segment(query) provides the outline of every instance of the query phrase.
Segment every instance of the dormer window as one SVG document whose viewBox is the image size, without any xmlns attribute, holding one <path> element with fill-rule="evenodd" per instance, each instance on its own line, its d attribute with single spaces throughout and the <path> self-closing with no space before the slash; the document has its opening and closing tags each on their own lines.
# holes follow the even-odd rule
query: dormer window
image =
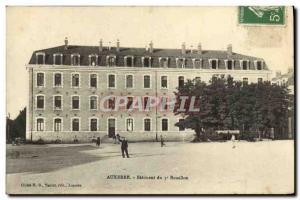
<svg viewBox="0 0 300 200">
<path fill-rule="evenodd" d="M 255 66 L 257 70 L 262 70 L 263 68 L 263 61 L 255 61 L 254 64 L 255 62 Z"/>
<path fill-rule="evenodd" d="M 218 69 L 218 59 L 210 59 L 209 62 L 210 68 L 213 69 Z"/>
<path fill-rule="evenodd" d="M 243 70 L 248 70 L 249 68 L 249 60 L 241 60 L 240 63 L 242 71 Z"/>
<path fill-rule="evenodd" d="M 116 66 L 116 56 L 115 55 L 111 55 L 106 57 L 106 62 L 107 66 Z"/>
<path fill-rule="evenodd" d="M 200 69 L 202 68 L 202 59 L 198 59 L 194 58 L 195 59 L 192 59 L 193 64 L 193 68 Z"/>
<path fill-rule="evenodd" d="M 39 53 L 36 53 L 36 64 L 45 64 L 45 53 L 41 52 L 37 52 Z"/>
<path fill-rule="evenodd" d="M 169 58 L 167 57 L 160 57 L 159 60 L 159 66 L 164 68 L 168 68 L 169 64 Z"/>
<path fill-rule="evenodd" d="M 235 69 L 234 68 L 234 60 L 225 60 L 225 63 L 226 69 L 231 70 Z"/>
<path fill-rule="evenodd" d="M 71 54 L 71 65 L 77 66 L 80 65 L 80 55 L 78 54 Z"/>
<path fill-rule="evenodd" d="M 152 58 L 150 57 L 142 57 L 142 66 L 145 67 L 152 67 Z"/>
<path fill-rule="evenodd" d="M 186 64 L 186 59 L 184 58 L 176 58 L 176 64 L 177 68 L 185 68 Z"/>
<path fill-rule="evenodd" d="M 59 53 L 55 53 L 57 54 L 53 54 L 53 64 L 56 65 L 62 65 L 63 63 L 63 54 Z"/>
<path fill-rule="evenodd" d="M 124 59 L 124 63 L 126 67 L 133 67 L 134 65 L 134 57 L 132 56 L 125 56 Z"/>
<path fill-rule="evenodd" d="M 89 55 L 89 65 L 92 66 L 97 66 L 98 64 L 98 55 L 94 54 L 90 54 L 92 55 Z"/>
</svg>

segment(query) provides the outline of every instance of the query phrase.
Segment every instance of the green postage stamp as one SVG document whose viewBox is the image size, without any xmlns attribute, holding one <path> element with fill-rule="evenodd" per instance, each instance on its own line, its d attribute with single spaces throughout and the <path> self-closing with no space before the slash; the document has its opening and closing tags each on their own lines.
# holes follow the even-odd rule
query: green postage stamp
<svg viewBox="0 0 300 200">
<path fill-rule="evenodd" d="M 283 6 L 239 6 L 239 23 L 242 24 L 253 24 L 272 25 L 284 25 L 285 23 L 285 7 Z"/>
</svg>

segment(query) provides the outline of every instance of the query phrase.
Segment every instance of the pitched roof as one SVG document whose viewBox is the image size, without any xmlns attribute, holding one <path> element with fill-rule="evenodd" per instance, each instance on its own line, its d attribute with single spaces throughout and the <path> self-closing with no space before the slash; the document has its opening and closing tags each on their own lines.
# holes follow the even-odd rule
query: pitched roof
<svg viewBox="0 0 300 200">
<path fill-rule="evenodd" d="M 118 59 L 118 57 L 121 58 L 125 56 L 133 56 L 136 58 L 144 56 L 150 56 L 154 59 L 153 64 L 154 67 L 156 63 L 155 58 L 157 61 L 159 57 L 170 57 L 170 68 L 172 65 L 176 65 L 175 60 L 177 58 L 186 58 L 187 62 L 186 67 L 192 64 L 191 58 L 203 59 L 203 68 L 208 64 L 208 59 L 216 59 L 223 60 L 227 59 L 240 60 L 250 60 L 250 69 L 254 66 L 253 61 L 256 60 L 262 60 L 264 59 L 251 56 L 244 55 L 232 52 L 232 55 L 228 55 L 227 51 L 215 50 L 202 50 L 202 53 L 200 55 L 196 50 L 190 51 L 192 50 L 186 50 L 186 54 L 182 54 L 181 49 L 165 49 L 155 48 L 152 53 L 151 53 L 144 48 L 138 48 L 122 47 L 118 52 L 114 46 L 109 51 L 108 47 L 103 47 L 103 51 L 99 51 L 99 46 L 85 46 L 69 45 L 67 50 L 64 45 L 60 46 L 34 51 L 28 64 L 36 64 L 36 53 L 41 52 L 45 53 L 45 64 L 53 64 L 53 54 L 60 53 L 64 55 L 63 64 L 70 65 L 70 55 L 76 53 L 80 54 L 80 65 L 89 65 L 89 61 L 88 57 L 92 54 L 97 54 L 99 59 L 99 66 L 106 66 L 105 59 L 107 55 L 117 55 L 117 66 L 124 66 L 124 59 Z M 135 66 L 141 66 L 138 60 L 139 59 L 135 59 Z M 222 63 L 219 63 L 219 67 L 223 67 Z M 267 69 L 266 64 L 264 69 Z"/>
</svg>

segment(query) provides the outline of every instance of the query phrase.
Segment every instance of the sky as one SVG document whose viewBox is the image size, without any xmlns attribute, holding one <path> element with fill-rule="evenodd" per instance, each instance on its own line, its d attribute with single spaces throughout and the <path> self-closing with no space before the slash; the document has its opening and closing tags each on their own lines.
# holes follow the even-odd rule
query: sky
<svg viewBox="0 0 300 200">
<path fill-rule="evenodd" d="M 270 70 L 286 72 L 288 68 L 293 67 L 293 19 L 291 6 L 286 9 L 286 24 L 282 26 L 256 26 L 242 25 L 238 23 L 238 7 L 232 7 L 6 7 L 6 88 L 7 114 L 9 113 L 11 118 L 15 118 L 26 105 L 28 97 L 28 74 L 25 66 L 29 61 L 33 51 L 65 44 L 63 38 L 68 37 L 70 45 L 86 45 L 97 46 L 102 38 L 104 45 L 108 45 L 109 40 L 113 46 L 118 38 L 121 46 L 132 47 L 145 47 L 151 40 L 156 48 L 180 48 L 183 41 L 188 46 L 196 47 L 200 41 L 203 50 L 226 50 L 228 44 L 232 44 L 234 52 L 264 58 Z"/>
</svg>

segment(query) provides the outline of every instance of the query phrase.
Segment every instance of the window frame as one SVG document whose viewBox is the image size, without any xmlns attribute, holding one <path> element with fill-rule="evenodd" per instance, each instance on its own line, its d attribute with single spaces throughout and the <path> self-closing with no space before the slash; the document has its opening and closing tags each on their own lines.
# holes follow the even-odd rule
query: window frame
<svg viewBox="0 0 300 200">
<path fill-rule="evenodd" d="M 71 83 L 71 88 L 80 88 L 81 86 L 81 74 L 78 72 L 72 72 L 71 75 L 71 81 L 70 79 Z M 78 75 L 78 86 L 73 86 L 73 75 Z"/>
<path fill-rule="evenodd" d="M 88 56 L 89 60 L 89 66 L 98 66 L 98 61 L 99 63 L 98 59 L 98 55 L 96 54 L 91 54 Z M 96 60 L 95 65 L 92 65 L 92 57 L 95 57 L 96 58 L 95 62 Z"/>
<path fill-rule="evenodd" d="M 56 94 L 52 96 L 53 98 L 53 110 L 58 111 L 62 111 L 63 109 L 63 95 L 56 95 Z M 56 109 L 55 102 L 55 97 L 61 97 L 61 108 L 60 109 Z"/>
<path fill-rule="evenodd" d="M 45 52 L 37 52 L 35 53 L 36 59 L 36 64 L 39 65 L 45 65 L 45 59 L 46 55 Z M 42 64 L 38 63 L 38 58 L 39 56 L 43 56 L 43 63 Z"/>
<path fill-rule="evenodd" d="M 35 77 L 35 84 L 36 88 L 45 88 L 46 86 L 46 73 L 41 71 L 38 71 L 34 73 L 36 74 Z M 43 74 L 43 85 L 42 86 L 38 86 L 38 74 Z"/>
<path fill-rule="evenodd" d="M 240 69 L 243 70 L 249 70 L 250 68 L 250 61 L 249 60 L 240 60 Z M 245 65 L 247 65 L 247 69 L 244 69 L 243 67 L 243 63 L 244 61 L 248 64 Z"/>
<path fill-rule="evenodd" d="M 130 73 L 131 74 L 125 74 L 125 89 L 134 89 L 135 88 L 134 79 L 135 81 L 134 77 L 134 74 Z M 132 87 L 127 87 L 127 76 L 132 76 Z"/>
<path fill-rule="evenodd" d="M 114 73 L 108 73 L 107 76 L 107 89 L 116 89 L 117 87 L 117 75 Z M 114 77 L 114 87 L 110 87 L 109 84 L 110 83 L 109 78 L 110 75 L 113 75 Z"/>
<path fill-rule="evenodd" d="M 168 75 L 160 75 L 160 89 L 166 90 L 169 89 L 169 79 Z M 162 78 L 165 77 L 166 77 L 167 85 L 166 87 L 162 87 Z"/>
<path fill-rule="evenodd" d="M 235 68 L 235 63 L 234 59 L 226 59 L 225 61 L 224 59 L 225 65 L 226 70 L 234 70 Z M 231 61 L 232 63 L 232 67 L 231 65 L 232 69 L 228 69 L 228 61 Z"/>
<path fill-rule="evenodd" d="M 203 69 L 203 59 L 201 58 L 193 58 L 192 61 L 193 65 L 193 69 Z M 197 60 L 200 61 L 200 65 L 199 68 L 196 68 L 196 62 Z"/>
<path fill-rule="evenodd" d="M 62 132 L 63 130 L 63 118 L 61 117 L 56 117 L 58 116 L 54 117 L 53 118 L 53 127 L 52 125 L 53 129 L 53 132 Z M 55 130 L 56 126 L 55 121 L 55 119 L 60 119 L 61 121 L 60 130 L 58 131 Z"/>
<path fill-rule="evenodd" d="M 70 128 L 72 129 L 69 129 L 73 132 L 80 132 L 81 130 L 81 118 L 79 117 L 71 117 L 71 122 L 70 126 L 71 124 Z M 74 119 L 78 119 L 78 130 L 77 131 L 73 130 L 74 126 L 73 125 L 73 120 L 76 120 Z"/>
<path fill-rule="evenodd" d="M 147 89 L 152 89 L 152 78 L 151 74 L 143 74 L 143 89 Z M 149 88 L 148 87 L 146 88 L 145 85 L 145 76 L 149 76 Z"/>
<path fill-rule="evenodd" d="M 135 128 L 134 118 L 132 117 L 129 117 L 125 118 L 125 130 L 129 132 L 134 132 Z M 127 127 L 128 123 L 127 121 L 129 120 L 132 120 L 132 130 L 128 130 L 128 125 Z"/>
<path fill-rule="evenodd" d="M 146 132 L 151 132 L 152 130 L 152 118 L 148 117 L 144 117 L 146 118 L 143 118 L 143 131 Z M 150 128 L 149 126 L 150 129 L 149 130 L 145 130 L 146 126 L 145 125 L 145 120 L 149 120 L 150 122 Z"/>
<path fill-rule="evenodd" d="M 80 110 L 81 106 L 80 95 L 71 95 L 71 110 Z M 78 102 L 79 100 L 78 107 L 79 108 L 73 108 L 73 97 L 79 97 L 79 99 Z"/>
<path fill-rule="evenodd" d="M 44 117 L 39 116 L 35 118 L 35 131 L 43 132 L 46 131 L 46 118 Z M 43 120 L 43 130 L 38 130 L 38 121 L 36 120 L 41 119 Z"/>
<path fill-rule="evenodd" d="M 45 110 L 46 108 L 46 102 L 45 104 L 46 99 L 44 94 L 36 94 L 35 97 L 35 110 Z M 38 108 L 38 97 L 41 96 L 43 97 L 43 108 Z"/>
<path fill-rule="evenodd" d="M 54 65 L 58 66 L 63 65 L 63 54 L 61 53 L 54 53 L 53 56 L 53 65 Z M 56 60 L 59 55 L 60 57 L 60 64 L 56 64 Z"/>
<path fill-rule="evenodd" d="M 71 66 L 80 66 L 81 64 L 81 57 L 79 53 L 73 53 L 69 56 L 71 56 Z M 73 56 L 74 57 L 78 57 L 78 63 L 76 64 L 74 64 Z"/>
<path fill-rule="evenodd" d="M 142 58 L 141 56 L 142 66 L 144 68 L 152 68 L 152 57 L 150 56 L 143 56 Z M 149 66 L 146 67 L 145 64 L 145 59 L 149 59 Z"/>
<path fill-rule="evenodd" d="M 170 66 L 170 62 L 169 57 L 159 57 L 159 68 L 169 68 Z M 166 67 L 163 65 L 162 64 L 162 60 L 166 60 L 167 62 L 167 66 Z"/>
<path fill-rule="evenodd" d="M 53 72 L 53 88 L 63 88 L 63 73 L 61 72 Z M 60 74 L 61 76 L 61 85 L 55 85 L 55 76 L 56 74 Z"/>
<path fill-rule="evenodd" d="M 89 122 L 89 131 L 91 132 L 95 132 L 99 131 L 99 118 L 97 117 L 90 117 L 88 118 Z M 94 120 L 95 119 L 97 123 L 96 130 L 92 130 L 92 125 L 91 127 L 92 123 L 91 125 L 92 120 Z"/>
<path fill-rule="evenodd" d="M 95 89 L 98 88 L 98 73 L 89 73 L 89 78 L 88 85 L 89 83 L 89 88 Z M 96 87 L 92 86 L 91 87 L 91 83 L 92 75 L 96 75 Z"/>
<path fill-rule="evenodd" d="M 169 131 L 169 118 L 162 118 L 161 121 L 161 131 L 166 132 L 164 131 Z M 163 120 L 167 120 L 167 130 L 163 130 Z"/>
<path fill-rule="evenodd" d="M 182 69 L 186 68 L 186 64 L 187 60 L 186 58 L 176 58 L 176 68 L 178 68 Z M 182 64 L 183 65 L 179 66 L 179 61 L 182 60 Z"/>
<path fill-rule="evenodd" d="M 128 56 L 124 56 L 124 67 L 134 67 L 134 56 L 130 55 L 126 55 Z M 127 65 L 127 59 L 130 58 L 131 58 L 132 64 L 131 62 L 131 66 Z"/>
<path fill-rule="evenodd" d="M 215 70 L 219 69 L 219 59 L 215 58 L 211 58 L 213 59 L 209 59 L 209 63 L 210 69 Z M 216 61 L 216 69 L 211 68 L 214 67 L 212 65 L 213 61 Z"/>
<path fill-rule="evenodd" d="M 98 102 L 98 95 L 90 95 L 89 98 L 89 110 L 98 110 L 98 106 L 99 108 L 98 104 L 99 100 Z M 91 108 L 91 99 L 92 97 L 96 97 L 96 108 L 94 109 Z"/>
<path fill-rule="evenodd" d="M 107 55 L 106 58 L 106 66 L 110 67 L 114 67 L 117 66 L 117 59 L 116 55 Z M 109 59 L 111 58 L 114 58 L 114 65 L 110 65 Z"/>
</svg>

